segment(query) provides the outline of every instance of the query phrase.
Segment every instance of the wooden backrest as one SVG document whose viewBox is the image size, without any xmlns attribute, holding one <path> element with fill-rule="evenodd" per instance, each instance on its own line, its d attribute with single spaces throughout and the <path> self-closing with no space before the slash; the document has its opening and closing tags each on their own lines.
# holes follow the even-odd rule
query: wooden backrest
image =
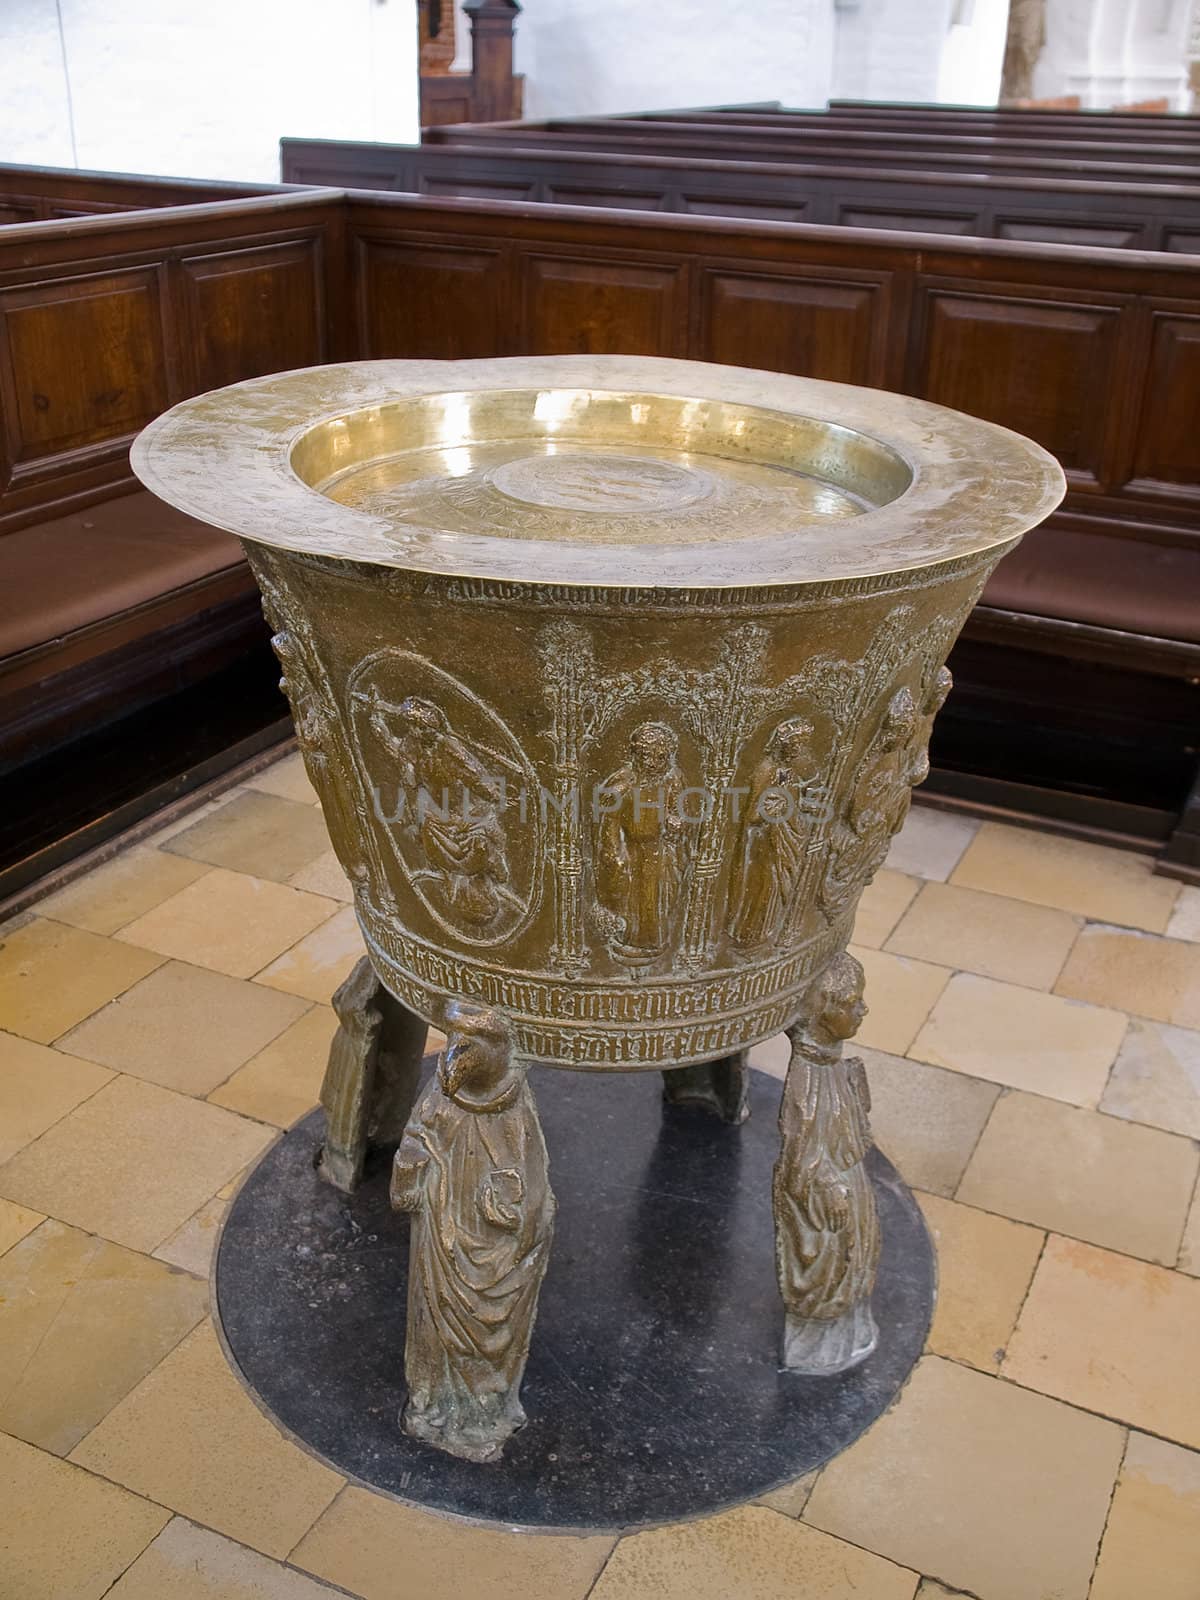
<svg viewBox="0 0 1200 1600">
<path fill-rule="evenodd" d="M 221 201 L 279 192 L 279 185 L 213 182 L 47 168 L 13 164 L 0 167 L 0 224 L 69 219 L 79 216 Z"/>
<path fill-rule="evenodd" d="M 967 235 L 1105 247 L 1200 252 L 1200 173 L 1192 186 L 1104 184 L 1067 179 L 1017 179 L 974 174 L 950 178 L 926 173 L 823 166 L 725 162 L 673 157 L 459 145 L 408 146 L 281 139 L 284 179 L 294 183 L 359 187 L 433 195 L 529 201 Z"/>
<path fill-rule="evenodd" d="M 347 219 L 354 345 L 359 356 L 455 357 L 584 351 L 670 355 L 791 372 L 912 393 L 1031 434 L 1061 459 L 1072 489 L 1064 518 L 1082 525 L 1167 543 L 1195 543 L 1200 502 L 1200 258 L 1098 250 L 686 217 L 637 216 L 477 201 L 358 194 L 349 197 Z"/>
<path fill-rule="evenodd" d="M 165 408 L 188 395 L 256 374 L 330 360 L 339 350 L 330 293 L 341 265 L 340 198 L 302 193 L 0 228 L 0 533 L 44 519 L 129 489 L 128 446 L 138 431 Z"/>
</svg>

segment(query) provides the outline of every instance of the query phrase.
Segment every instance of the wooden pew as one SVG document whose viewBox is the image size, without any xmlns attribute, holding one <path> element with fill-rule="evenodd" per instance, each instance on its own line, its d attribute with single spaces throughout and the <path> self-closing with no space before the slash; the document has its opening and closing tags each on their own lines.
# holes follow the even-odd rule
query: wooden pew
<svg viewBox="0 0 1200 1600">
<path fill-rule="evenodd" d="M 278 185 L 228 183 L 88 172 L 75 169 L 53 169 L 14 164 L 0 167 L 0 224 L 66 219 L 79 216 L 228 200 L 277 192 Z"/>
<path fill-rule="evenodd" d="M 935 174 L 811 165 L 788 166 L 633 155 L 444 145 L 406 146 L 286 139 L 281 140 L 281 168 L 286 182 L 364 187 L 393 191 L 739 217 L 1126 248 L 1200 252 L 1200 176 L 1192 186 L 1098 184 L 1065 179 L 1008 179 L 976 175 L 948 178 Z"/>
<path fill-rule="evenodd" d="M 1198 167 L 1195 152 L 1163 158 L 1143 151 L 1113 155 L 1111 146 L 1090 146 L 1085 155 L 1053 149 L 1045 139 L 1020 142 L 999 140 L 916 143 L 881 133 L 849 139 L 820 131 L 779 134 L 746 129 L 724 130 L 719 126 L 657 125 L 653 123 L 597 119 L 598 126 L 521 124 L 463 124 L 426 130 L 427 143 L 516 146 L 527 149 L 603 151 L 791 164 L 803 161 L 923 170 L 945 173 L 986 173 L 1015 176 L 1076 178 L 1129 183 L 1194 183 Z"/>
<path fill-rule="evenodd" d="M 140 488 L 129 471 L 128 446 L 141 427 L 177 399 L 233 380 L 344 355 L 339 339 L 340 199 L 303 193 L 13 225 L 0 230 L 0 770 L 6 801 L 0 820 L 0 880 L 5 894 L 232 760 L 289 731 L 254 585 L 235 538 L 168 509 Z"/>
</svg>

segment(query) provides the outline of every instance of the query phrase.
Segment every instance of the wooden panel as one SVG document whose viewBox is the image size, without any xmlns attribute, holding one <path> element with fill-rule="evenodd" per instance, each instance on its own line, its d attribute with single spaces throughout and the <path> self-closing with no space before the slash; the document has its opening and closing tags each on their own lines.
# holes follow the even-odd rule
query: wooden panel
<svg viewBox="0 0 1200 1600">
<path fill-rule="evenodd" d="M 130 438 L 169 404 L 160 289 L 160 268 L 149 266 L 81 276 L 57 277 L 43 283 L 0 291 L 0 390 L 3 394 L 9 482 L 62 470 L 90 455 L 117 453 Z"/>
<path fill-rule="evenodd" d="M 839 275 L 836 279 L 753 273 L 714 268 L 705 272 L 701 317 L 701 357 L 712 361 L 870 385 L 884 383 L 884 313 L 881 302 L 884 279 L 854 283 Z"/>
<path fill-rule="evenodd" d="M 1114 223 L 1107 225 L 1082 219 L 1078 222 L 1048 214 L 1045 218 L 1036 217 L 1010 218 L 997 217 L 994 232 L 996 237 L 1016 240 L 1108 248 L 1144 247 L 1146 227 L 1137 223 Z"/>
<path fill-rule="evenodd" d="M 1153 312 L 1150 357 L 1137 424 L 1132 470 L 1133 487 L 1144 492 L 1163 492 L 1200 501 L 1200 314 L 1160 309 Z"/>
<path fill-rule="evenodd" d="M 1192 254 L 1200 254 L 1200 227 L 1175 227 L 1167 224 L 1164 228 L 1162 247 L 1165 251 Z"/>
<path fill-rule="evenodd" d="M 767 198 L 738 200 L 727 196 L 705 195 L 692 190 L 681 196 L 681 208 L 685 213 L 743 219 L 753 219 L 795 223 L 808 220 L 811 208 L 808 200 L 800 198 L 787 201 L 773 201 Z"/>
<path fill-rule="evenodd" d="M 187 381 L 190 392 L 199 392 L 256 376 L 317 363 L 325 358 L 325 324 L 321 279 L 320 241 L 308 239 L 186 256 L 180 263 L 187 337 Z"/>
<path fill-rule="evenodd" d="M 654 264 L 563 255 L 532 253 L 522 258 L 522 354 L 617 353 L 648 355 L 684 355 L 686 294 L 680 284 L 686 270 L 683 264 Z"/>
<path fill-rule="evenodd" d="M 421 176 L 417 185 L 419 192 L 433 196 L 450 196 L 515 201 L 532 200 L 536 198 L 537 180 L 514 179 L 510 180 L 474 177 L 460 180 L 430 176 Z"/>
<path fill-rule="evenodd" d="M 361 356 L 455 359 L 508 353 L 509 345 L 500 247 L 421 241 L 410 236 L 402 241 L 361 238 L 357 241 Z"/>
<path fill-rule="evenodd" d="M 1117 338 L 1121 314 L 1118 306 L 1069 303 L 1049 297 L 1035 298 L 1001 292 L 937 287 L 927 290 L 923 316 L 917 321 L 911 371 L 912 390 L 930 400 L 990 420 L 1031 436 L 1057 456 L 1077 487 L 1095 487 L 1102 477 L 1110 419 L 1116 419 Z"/>
<path fill-rule="evenodd" d="M 668 197 L 664 190 L 629 190 L 609 189 L 581 183 L 577 184 L 552 181 L 547 183 L 546 200 L 554 203 L 647 211 L 669 210 Z"/>
<path fill-rule="evenodd" d="M 982 231 L 975 212 L 954 214 L 939 213 L 904 207 L 865 207 L 861 205 L 844 205 L 837 208 L 836 222 L 848 227 L 883 228 L 905 231 L 933 232 L 961 236 Z"/>
<path fill-rule="evenodd" d="M 37 219 L 39 209 L 32 203 L 20 203 L 11 201 L 0 202 L 0 225 L 14 223 L 30 222 Z"/>
</svg>

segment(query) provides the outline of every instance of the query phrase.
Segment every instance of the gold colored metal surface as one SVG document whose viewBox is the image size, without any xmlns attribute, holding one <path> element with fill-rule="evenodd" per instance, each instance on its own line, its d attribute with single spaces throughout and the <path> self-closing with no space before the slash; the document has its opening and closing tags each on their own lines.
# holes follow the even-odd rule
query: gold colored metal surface
<svg viewBox="0 0 1200 1600">
<path fill-rule="evenodd" d="M 261 378 L 183 403 L 145 431 L 132 453 L 138 476 L 171 504 L 241 535 L 262 589 L 302 747 L 379 976 L 404 1006 L 438 1025 L 458 1000 L 504 1012 L 519 1055 L 588 1070 L 670 1068 L 725 1057 L 796 1022 L 812 981 L 846 945 L 856 905 L 926 771 L 929 728 L 949 689 L 943 661 L 998 558 L 1062 497 L 1062 473 L 1042 449 L 1003 429 L 905 397 L 781 375 L 649 358 L 549 357 L 456 363 L 372 362 Z"/>
</svg>

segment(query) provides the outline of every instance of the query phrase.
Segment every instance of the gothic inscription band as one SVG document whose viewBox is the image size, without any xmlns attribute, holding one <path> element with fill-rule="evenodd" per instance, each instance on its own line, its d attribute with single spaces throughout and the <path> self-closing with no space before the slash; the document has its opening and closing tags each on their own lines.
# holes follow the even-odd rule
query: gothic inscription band
<svg viewBox="0 0 1200 1600">
<path fill-rule="evenodd" d="M 518 1395 L 554 1222 L 554 1201 L 526 1063 L 585 1071 L 666 1071 L 669 1116 L 700 1106 L 735 1128 L 747 1115 L 746 1049 L 786 1029 L 792 1043 L 773 1196 L 786 1366 L 819 1375 L 865 1360 L 877 1338 L 870 1298 L 880 1245 L 866 1156 L 869 1100 L 862 1064 L 841 1054 L 864 1014 L 862 969 L 846 951 L 856 909 L 927 771 L 930 728 L 951 687 L 945 658 L 997 560 L 1062 497 L 1063 475 L 1045 452 L 1005 430 L 908 398 L 789 376 L 646 358 L 549 357 L 469 362 L 367 362 L 263 378 L 185 402 L 142 434 L 132 457 L 141 479 L 177 507 L 240 534 L 263 595 L 304 758 L 353 893 L 370 960 L 338 994 L 340 1025 L 324 1097 L 330 1124 L 320 1173 L 342 1189 L 356 1183 L 369 1145 L 400 1137 L 391 1197 L 412 1218 L 405 1427 L 424 1442 L 475 1461 L 495 1461 L 524 1415 Z M 414 1064 L 426 1022 L 450 1035 L 435 1080 L 414 1108 Z"/>
</svg>

